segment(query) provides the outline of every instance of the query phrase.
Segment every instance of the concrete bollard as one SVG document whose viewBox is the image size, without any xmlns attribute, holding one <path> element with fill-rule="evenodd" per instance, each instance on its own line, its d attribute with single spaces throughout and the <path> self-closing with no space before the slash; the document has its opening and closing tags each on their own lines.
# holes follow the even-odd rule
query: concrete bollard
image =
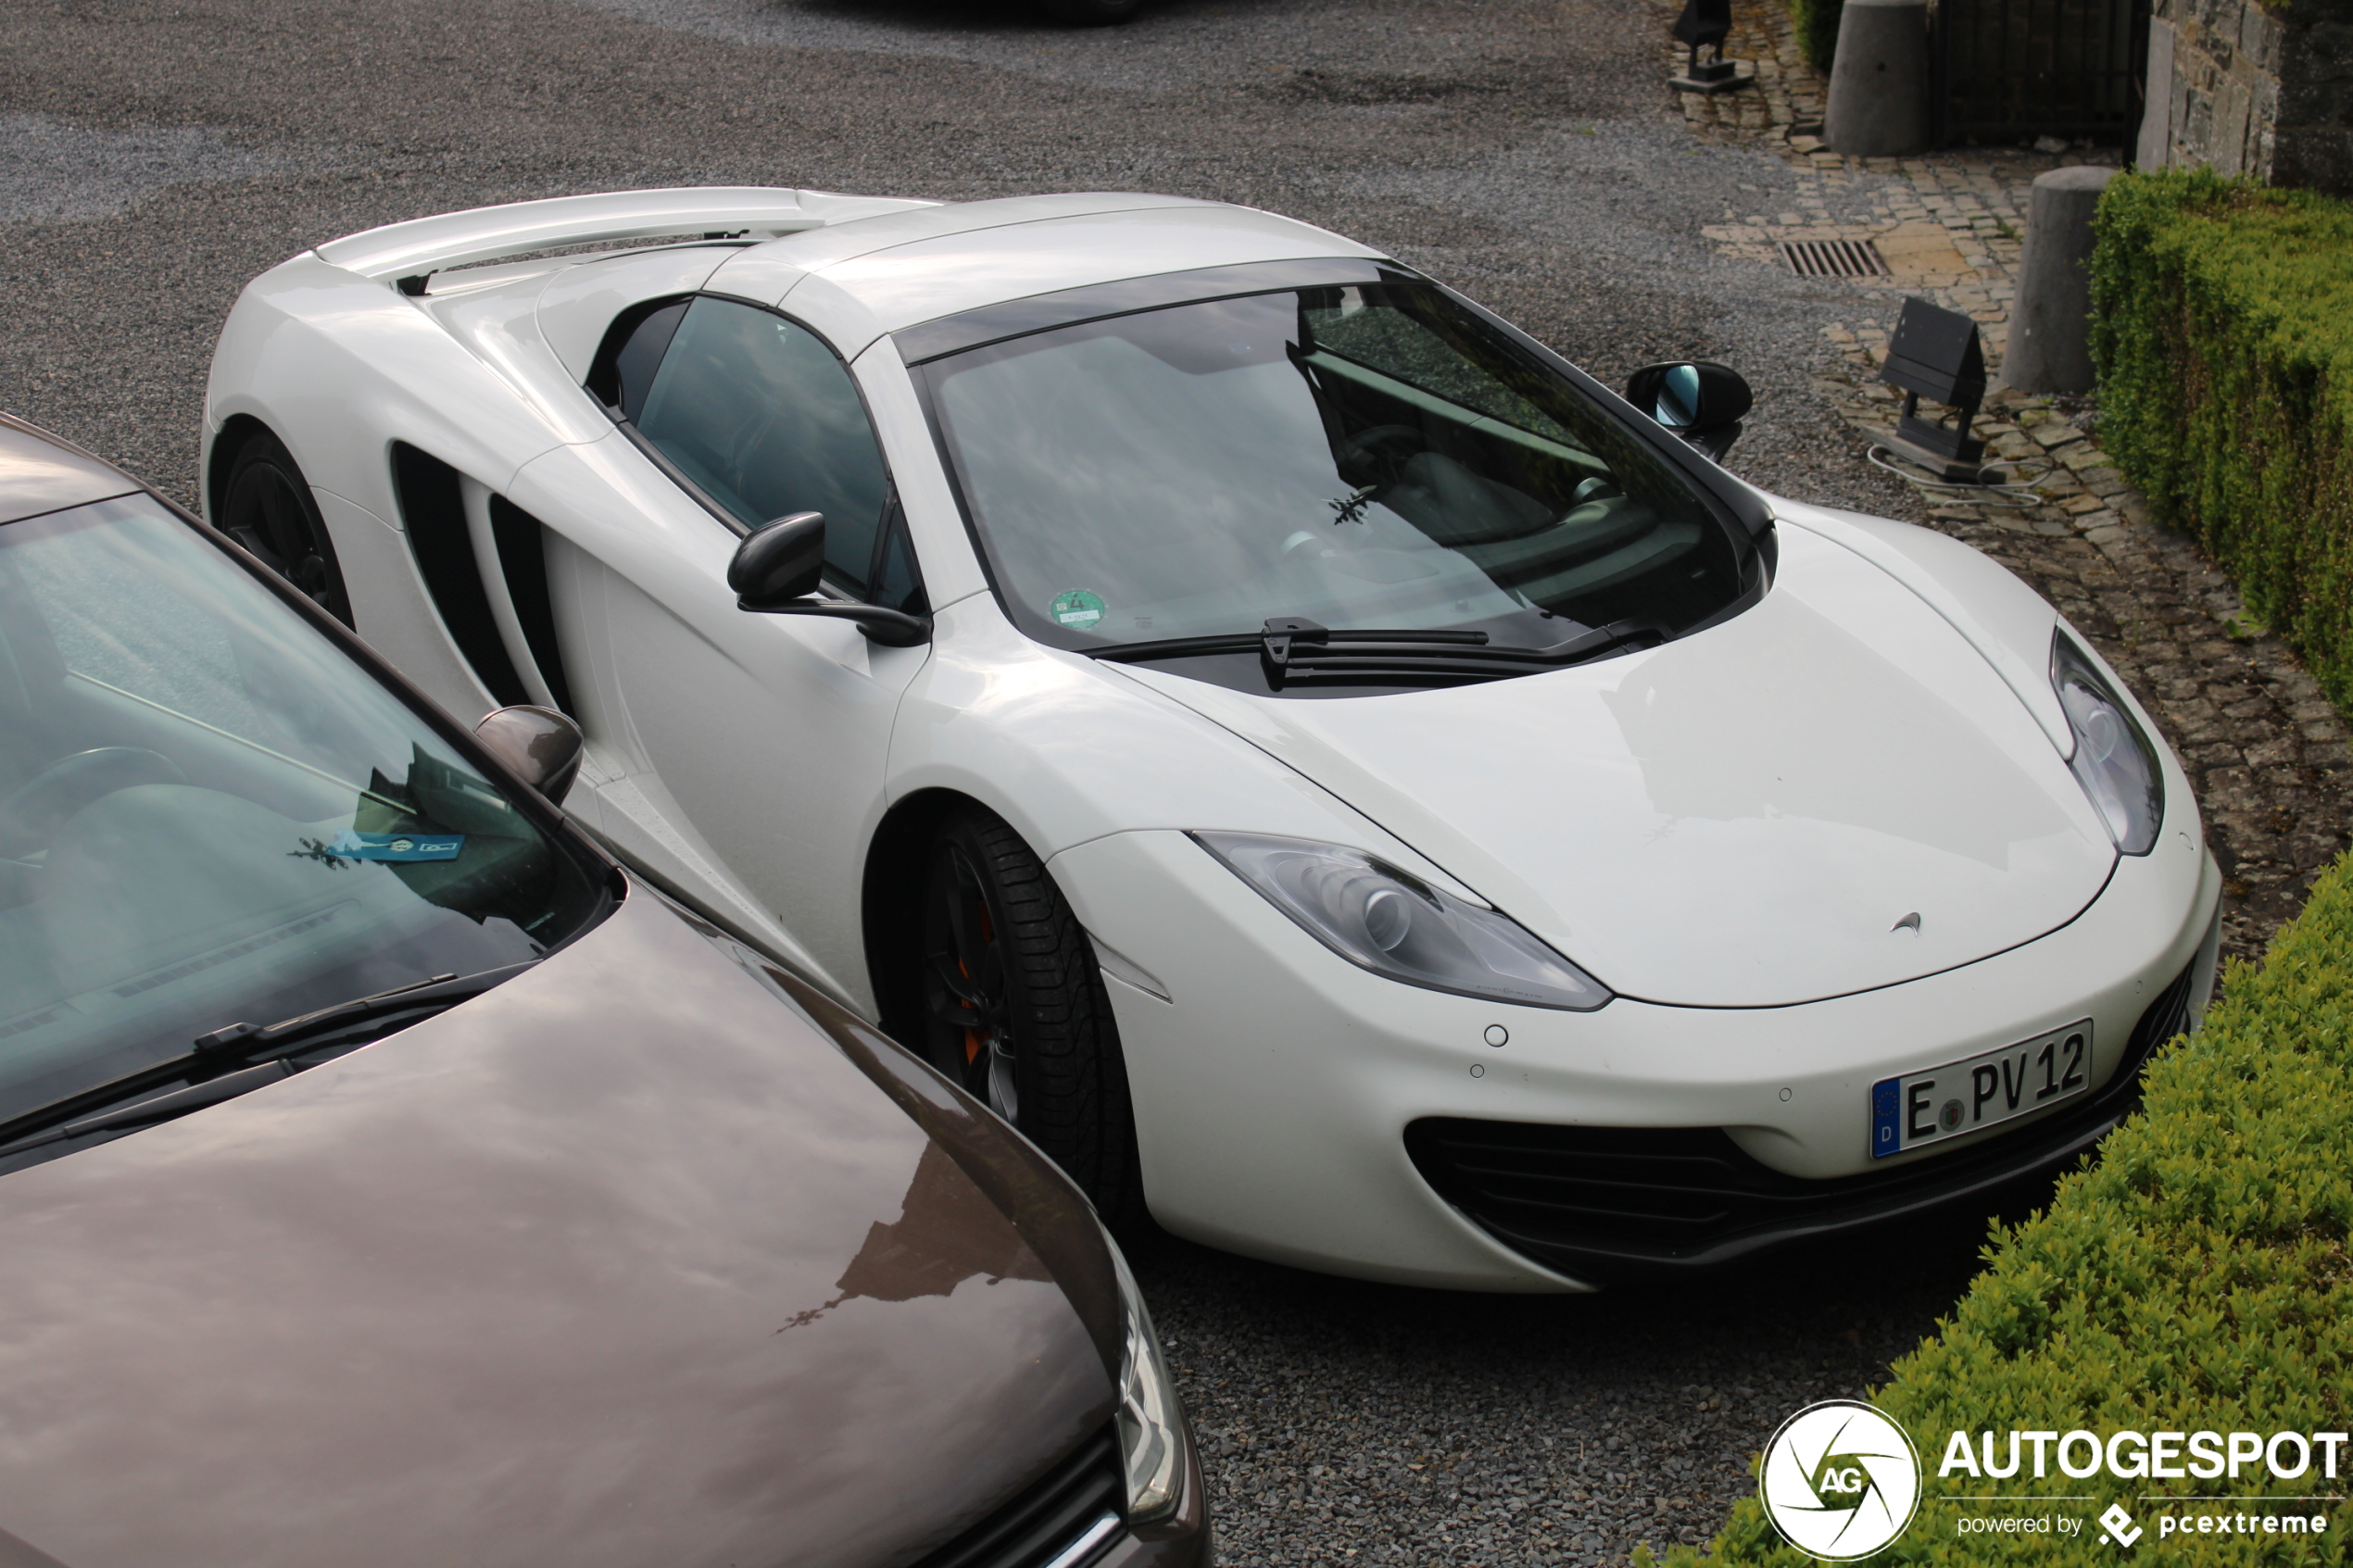
<svg viewBox="0 0 2353 1568">
<path fill-rule="evenodd" d="M 2002 377 L 2003 384 L 2019 391 L 2040 394 L 2081 394 L 2092 391 L 2095 378 L 2088 349 L 2089 261 L 2094 246 L 2092 221 L 2099 197 L 2114 171 L 2108 169 L 2078 166 L 2045 172 L 2033 180 L 2027 229 L 2011 312 Z"/>
<path fill-rule="evenodd" d="M 1824 139 L 1830 149 L 1842 155 L 1878 157 L 1907 155 L 1924 150 L 1928 140 L 1930 69 L 1925 0 L 1845 0 L 1841 17 L 1825 114 Z"/>
</svg>

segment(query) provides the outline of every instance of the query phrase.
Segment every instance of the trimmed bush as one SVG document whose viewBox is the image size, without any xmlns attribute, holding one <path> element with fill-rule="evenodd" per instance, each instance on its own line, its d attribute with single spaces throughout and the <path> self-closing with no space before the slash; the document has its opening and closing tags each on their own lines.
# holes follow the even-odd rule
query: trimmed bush
<svg viewBox="0 0 2353 1568">
<path fill-rule="evenodd" d="M 2309 193 L 2271 191 L 2199 170 L 2119 176 L 2100 202 L 2092 270 L 2093 355 L 2099 374 L 2100 441 L 2161 518 L 2193 533 L 2228 571 L 2256 615 L 2294 646 L 2342 710 L 2353 711 L 2353 206 Z"/>
<path fill-rule="evenodd" d="M 1785 0 L 1795 28 L 1798 42 L 1806 61 L 1826 74 L 1831 69 L 1839 30 L 1843 0 Z"/>
<path fill-rule="evenodd" d="M 1912 1433 L 1926 1471 L 1919 1516 L 1874 1564 L 2116 1564 L 2121 1556 L 2089 1522 L 2079 1537 L 1958 1535 L 1959 1496 L 2005 1492 L 2094 1493 L 2124 1504 L 2147 1532 L 2139 1550 L 2159 1562 L 2343 1562 L 2353 1515 L 2323 1502 L 2296 1510 L 2330 1515 L 2325 1535 L 2158 1537 L 2158 1509 L 2135 1500 L 2142 1493 L 2343 1494 L 2353 1451 L 2340 1456 L 2340 1480 L 2321 1480 L 2319 1462 L 2298 1481 L 2155 1482 L 2111 1479 L 1999 1482 L 1935 1475 L 1949 1432 L 2175 1430 L 2347 1431 L 2353 1393 L 2353 1263 L 2346 1250 L 2353 1212 L 2353 867 L 2340 860 L 2259 968 L 2234 963 L 2204 1030 L 2166 1048 L 2148 1067 L 2144 1110 L 2104 1141 L 2095 1164 L 2062 1178 L 2049 1210 L 1993 1236 L 1984 1270 L 1934 1337 L 1895 1365 L 1893 1381 L 1871 1398 Z M 1811 1562 L 1780 1542 L 1754 1497 L 1741 1502 L 1705 1562 L 1799 1565 Z M 1679 1547 L 1667 1561 L 1695 1568 L 1703 1559 Z"/>
</svg>

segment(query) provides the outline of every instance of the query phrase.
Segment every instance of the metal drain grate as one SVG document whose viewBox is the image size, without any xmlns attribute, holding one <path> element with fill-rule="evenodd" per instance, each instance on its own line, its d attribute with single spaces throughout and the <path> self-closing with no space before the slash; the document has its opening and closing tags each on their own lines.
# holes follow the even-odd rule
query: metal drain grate
<svg viewBox="0 0 2353 1568">
<path fill-rule="evenodd" d="M 1890 270 L 1872 241 L 1779 241 L 1780 254 L 1793 271 L 1802 276 L 1871 277 L 1890 275 Z"/>
</svg>

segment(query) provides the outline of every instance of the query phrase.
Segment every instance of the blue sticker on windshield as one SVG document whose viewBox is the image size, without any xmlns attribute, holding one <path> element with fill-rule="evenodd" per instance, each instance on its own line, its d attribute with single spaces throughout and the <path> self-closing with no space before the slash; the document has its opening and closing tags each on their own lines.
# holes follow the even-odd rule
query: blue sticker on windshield
<svg viewBox="0 0 2353 1568">
<path fill-rule="evenodd" d="M 466 840 L 464 834 L 443 834 L 359 833 L 346 829 L 325 847 L 328 854 L 354 859 L 391 862 L 441 861 L 457 859 Z"/>
</svg>

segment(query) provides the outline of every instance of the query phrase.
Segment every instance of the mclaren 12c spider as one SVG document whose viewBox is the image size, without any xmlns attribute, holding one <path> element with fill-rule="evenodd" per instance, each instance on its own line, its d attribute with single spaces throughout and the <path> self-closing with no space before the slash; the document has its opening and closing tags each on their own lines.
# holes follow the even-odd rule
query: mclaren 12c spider
<svg viewBox="0 0 2353 1568">
<path fill-rule="evenodd" d="M 567 197 L 407 221 L 319 245 L 254 281 L 225 326 L 208 388 L 206 470 L 211 515 L 459 712 L 537 703 L 576 717 L 588 746 L 569 809 L 628 863 L 893 1034 L 982 1098 L 1071 1173 L 1114 1224 L 1141 1214 L 1207 1244 L 1346 1275 L 1485 1290 L 1565 1290 L 1691 1273 L 1797 1237 L 1889 1224 L 2044 1175 L 2088 1148 L 2132 1103 L 2143 1058 L 2196 1019 L 2212 987 L 2220 883 L 2184 774 L 2121 681 L 2051 606 L 1986 557 L 1931 531 L 1764 495 L 1719 467 L 1750 394 L 1720 365 L 1651 366 L 1619 396 L 1464 295 L 1360 244 L 1270 213 L 1185 198 L 1094 193 L 941 205 L 770 189 L 701 189 Z"/>
</svg>

